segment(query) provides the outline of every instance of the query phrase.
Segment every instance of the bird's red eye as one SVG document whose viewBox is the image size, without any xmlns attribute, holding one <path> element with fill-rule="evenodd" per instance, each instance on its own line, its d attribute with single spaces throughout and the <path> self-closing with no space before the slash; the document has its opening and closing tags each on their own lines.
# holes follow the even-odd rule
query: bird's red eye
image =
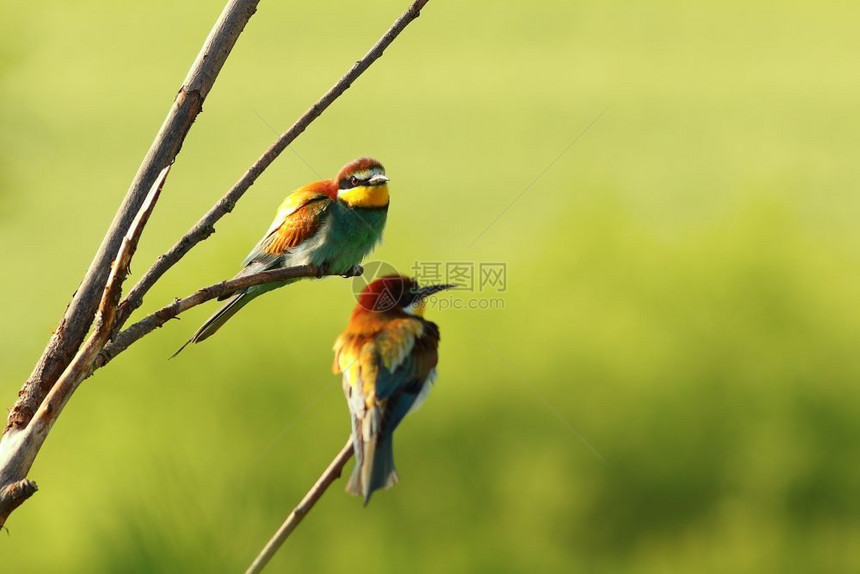
<svg viewBox="0 0 860 574">
<path fill-rule="evenodd" d="M 357 177 L 353 176 L 350 179 L 350 183 L 352 186 L 356 186 L 357 185 L 359 181 Z"/>
</svg>

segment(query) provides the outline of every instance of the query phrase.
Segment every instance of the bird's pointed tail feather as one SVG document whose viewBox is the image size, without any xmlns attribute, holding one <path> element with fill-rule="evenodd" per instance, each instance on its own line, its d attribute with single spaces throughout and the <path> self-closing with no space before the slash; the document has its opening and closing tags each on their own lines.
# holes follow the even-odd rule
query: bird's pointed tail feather
<svg viewBox="0 0 860 574">
<path fill-rule="evenodd" d="M 227 301 L 219 310 L 203 323 L 203 324 L 193 336 L 170 357 L 172 358 L 179 354 L 187 346 L 192 343 L 198 343 L 210 337 L 216 332 L 234 315 L 246 304 L 253 298 L 248 296 L 247 292 L 240 292 L 230 297 Z"/>
<path fill-rule="evenodd" d="M 363 497 L 366 506 L 375 490 L 392 487 L 398 480 L 393 458 L 393 442 L 390 434 L 379 434 L 373 423 L 375 418 L 373 414 L 368 413 L 363 426 L 353 433 L 354 441 L 357 435 L 360 440 L 355 445 L 356 463 L 346 489 L 348 493 Z"/>
</svg>

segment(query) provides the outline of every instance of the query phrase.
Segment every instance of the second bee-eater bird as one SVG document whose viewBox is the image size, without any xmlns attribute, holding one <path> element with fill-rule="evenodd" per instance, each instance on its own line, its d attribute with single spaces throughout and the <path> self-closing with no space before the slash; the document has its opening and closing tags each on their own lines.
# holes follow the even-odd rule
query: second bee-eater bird
<svg viewBox="0 0 860 574">
<path fill-rule="evenodd" d="M 382 165 L 374 159 L 363 157 L 346 164 L 335 178 L 309 184 L 291 193 L 281 205 L 271 226 L 243 262 L 244 267 L 234 278 L 246 276 L 268 270 L 306 265 L 314 265 L 330 274 L 346 274 L 352 272 L 381 239 L 386 220 L 389 203 L 388 178 Z M 227 302 L 209 318 L 177 353 L 190 343 L 199 343 L 212 335 L 243 307 L 262 294 L 297 281 L 293 279 L 284 281 L 253 286 L 223 298 Z"/>
<path fill-rule="evenodd" d="M 426 298 L 453 285 L 434 285 L 421 288 L 413 279 L 397 275 L 391 275 L 373 281 L 362 292 L 345 329 L 335 343 L 334 373 L 343 373 L 343 386 L 351 416 L 353 445 L 356 463 L 347 487 L 349 493 L 362 496 L 366 505 L 375 490 L 392 486 L 398 479 L 393 460 L 393 433 L 407 413 L 417 408 L 426 397 L 435 379 L 438 356 L 439 330 L 436 324 L 423 318 Z"/>
</svg>

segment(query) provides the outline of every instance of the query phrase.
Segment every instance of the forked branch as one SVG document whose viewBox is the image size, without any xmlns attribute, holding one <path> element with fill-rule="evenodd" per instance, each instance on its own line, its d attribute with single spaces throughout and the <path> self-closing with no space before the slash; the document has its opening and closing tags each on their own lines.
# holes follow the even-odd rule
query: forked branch
<svg viewBox="0 0 860 574">
<path fill-rule="evenodd" d="M 129 266 L 144 227 L 155 205 L 170 169 L 168 165 L 161 171 L 124 237 L 112 265 L 99 306 L 94 330 L 55 384 L 26 428 L 11 435 L 5 435 L 0 443 L 0 503 L 0 527 L 4 524 L 9 514 L 37 490 L 35 483 L 25 479 L 52 426 L 73 393 L 91 370 L 94 359 L 106 343 L 113 327 L 122 284 L 128 272 Z"/>
<path fill-rule="evenodd" d="M 157 199 L 167 174 L 225 61 L 246 24 L 255 11 L 259 0 L 229 0 L 192 66 L 158 134 L 152 144 L 90 267 L 59 325 L 10 413 L 0 445 L 0 527 L 13 510 L 36 491 L 36 485 L 26 477 L 55 420 L 82 381 L 132 344 L 184 311 L 211 299 L 253 285 L 301 277 L 322 275 L 321 270 L 310 266 L 266 272 L 209 286 L 183 299 L 179 299 L 123 330 L 124 326 L 145 295 L 167 271 L 195 246 L 213 233 L 215 223 L 232 210 L 235 204 L 284 149 L 335 101 L 369 67 L 419 13 L 429 0 L 416 0 L 361 60 L 355 63 L 343 77 L 260 157 L 233 187 L 165 254 L 160 257 L 120 303 L 120 295 L 137 242 Z"/>
<path fill-rule="evenodd" d="M 110 270 L 110 266 L 131 223 L 160 172 L 174 161 L 195 119 L 201 113 L 203 104 L 240 34 L 255 11 L 259 0 L 229 0 L 209 34 L 180 88 L 168 113 L 140 166 L 88 270 L 30 376 L 19 393 L 19 397 L 9 414 L 4 432 L 20 430 L 26 426 L 50 390 L 76 354 L 87 334 L 99 305 Z"/>
</svg>

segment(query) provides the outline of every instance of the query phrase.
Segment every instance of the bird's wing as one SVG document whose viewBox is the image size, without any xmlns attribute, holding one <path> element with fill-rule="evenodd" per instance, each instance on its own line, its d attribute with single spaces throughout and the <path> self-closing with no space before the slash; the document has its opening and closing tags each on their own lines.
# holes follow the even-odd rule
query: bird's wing
<svg viewBox="0 0 860 574">
<path fill-rule="evenodd" d="M 417 406 L 423 398 L 434 378 L 438 355 L 439 332 L 435 324 L 415 318 L 404 318 L 389 322 L 385 329 L 376 337 L 375 346 L 381 363 L 376 374 L 374 390 L 376 399 L 385 403 L 384 415 L 381 422 L 384 432 L 392 432 L 399 424 L 408 412 Z"/>
<path fill-rule="evenodd" d="M 428 379 L 438 360 L 437 350 L 439 338 L 438 329 L 434 323 L 410 317 L 390 321 L 376 337 L 375 344 L 381 363 L 375 386 L 375 393 L 378 398 L 384 400 L 396 393 L 413 385 L 421 386 Z"/>
<path fill-rule="evenodd" d="M 352 416 L 354 437 L 360 431 L 356 426 L 365 418 L 369 409 L 374 406 L 373 384 L 376 379 L 378 368 L 376 354 L 374 348 L 372 335 L 354 334 L 343 333 L 337 340 L 334 347 L 335 355 L 333 367 L 334 373 L 343 373 L 343 387 L 347 400 L 349 409 Z"/>
<path fill-rule="evenodd" d="M 311 185 L 291 193 L 282 204 L 270 228 L 243 262 L 244 265 L 258 267 L 254 272 L 262 270 L 272 265 L 290 249 L 299 245 L 312 237 L 318 231 L 324 220 L 331 202 L 329 195 Z"/>
<path fill-rule="evenodd" d="M 357 387 L 363 392 L 363 381 L 375 381 L 377 366 L 377 362 L 374 355 L 373 342 L 373 336 L 368 334 L 344 333 L 338 337 L 334 347 L 335 356 L 333 367 L 333 373 L 344 373 L 344 385 Z"/>
<path fill-rule="evenodd" d="M 344 373 L 346 381 L 358 388 L 365 397 L 384 401 L 398 391 L 412 384 L 420 385 L 430 378 L 438 359 L 437 353 L 439 334 L 437 326 L 433 323 L 416 318 L 410 317 L 387 321 L 383 329 L 367 334 L 345 333 L 338 338 L 334 346 L 335 356 L 333 372 Z"/>
<path fill-rule="evenodd" d="M 384 404 L 378 404 L 373 393 L 379 365 L 379 358 L 376 352 L 372 333 L 343 333 L 335 343 L 334 372 L 343 372 L 343 386 L 351 417 L 351 434 L 356 461 L 352 475 L 347 485 L 347 492 L 364 497 L 366 503 L 374 490 L 394 484 L 398 480 L 394 467 L 390 433 L 383 430 Z"/>
</svg>

